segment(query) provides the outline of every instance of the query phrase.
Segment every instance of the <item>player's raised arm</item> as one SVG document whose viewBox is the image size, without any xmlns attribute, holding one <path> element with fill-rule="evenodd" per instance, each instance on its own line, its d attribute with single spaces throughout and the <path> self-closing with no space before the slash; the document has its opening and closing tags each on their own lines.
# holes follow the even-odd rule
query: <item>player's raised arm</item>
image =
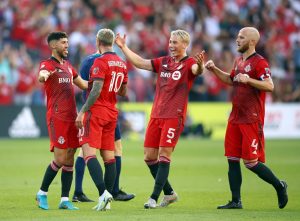
<svg viewBox="0 0 300 221">
<path fill-rule="evenodd" d="M 138 68 L 147 70 L 152 71 L 153 71 L 153 66 L 152 68 L 151 60 L 142 58 L 137 54 L 127 47 L 126 42 L 126 35 L 124 34 L 123 38 L 119 33 L 116 35 L 115 42 L 118 46 L 123 52 L 126 57 L 132 64 Z"/>
<path fill-rule="evenodd" d="M 223 71 L 216 66 L 212 60 L 209 60 L 207 63 L 206 61 L 205 68 L 208 70 L 212 72 L 224 83 L 230 85 L 234 84 L 233 83 L 230 77 L 230 74 L 226 72 Z"/>
<path fill-rule="evenodd" d="M 196 64 L 192 65 L 192 73 L 195 75 L 199 75 L 203 73 L 204 67 L 204 55 L 205 51 L 204 50 L 200 53 L 197 53 L 194 57 L 197 62 Z"/>
</svg>

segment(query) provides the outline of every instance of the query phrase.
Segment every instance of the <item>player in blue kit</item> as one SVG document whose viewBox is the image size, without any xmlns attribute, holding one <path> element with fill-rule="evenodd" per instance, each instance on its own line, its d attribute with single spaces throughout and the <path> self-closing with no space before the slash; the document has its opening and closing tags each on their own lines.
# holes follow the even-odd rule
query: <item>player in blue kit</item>
<svg viewBox="0 0 300 221">
<path fill-rule="evenodd" d="M 136 196 L 133 194 L 128 194 L 121 190 L 119 186 L 119 181 L 121 170 L 122 149 L 121 136 L 119 125 L 117 124 L 115 131 L 115 151 L 116 167 L 117 173 L 112 193 L 114 200 L 119 201 L 128 201 L 134 198 Z M 88 198 L 83 192 L 82 187 L 83 178 L 85 169 L 85 163 L 83 155 L 81 148 L 75 163 L 75 189 L 74 194 L 72 200 L 74 202 L 94 202 Z M 93 64 L 95 59 L 102 55 L 98 52 L 88 56 L 82 62 L 80 70 L 80 74 L 83 79 L 88 81 L 89 79 L 90 68 L 91 68 Z M 83 99 L 86 100 L 87 96 L 85 89 L 83 92 Z"/>
</svg>

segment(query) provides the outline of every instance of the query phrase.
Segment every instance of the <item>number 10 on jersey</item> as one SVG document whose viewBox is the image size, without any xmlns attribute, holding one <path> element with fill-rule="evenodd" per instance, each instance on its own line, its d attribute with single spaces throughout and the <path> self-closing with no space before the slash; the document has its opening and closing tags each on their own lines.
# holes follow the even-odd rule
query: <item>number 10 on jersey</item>
<svg viewBox="0 0 300 221">
<path fill-rule="evenodd" d="M 109 92 L 114 91 L 114 92 L 118 92 L 122 84 L 124 78 L 124 74 L 121 72 L 116 73 L 115 71 L 112 71 L 111 76 L 112 74 L 112 76 L 109 87 Z"/>
</svg>

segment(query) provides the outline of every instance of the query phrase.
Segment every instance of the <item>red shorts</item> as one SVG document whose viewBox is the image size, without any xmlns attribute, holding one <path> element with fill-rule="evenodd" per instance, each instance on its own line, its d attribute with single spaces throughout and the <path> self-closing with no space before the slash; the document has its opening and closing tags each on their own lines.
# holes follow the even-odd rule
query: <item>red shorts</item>
<svg viewBox="0 0 300 221">
<path fill-rule="evenodd" d="M 167 118 L 169 119 L 161 118 L 151 118 L 148 124 L 148 126 L 146 132 L 144 144 L 144 147 L 154 148 L 165 147 L 175 147 L 177 143 L 181 133 L 183 130 L 184 126 L 183 122 L 182 117 L 178 118 Z"/>
<path fill-rule="evenodd" d="M 252 160 L 257 159 L 261 162 L 265 162 L 264 139 L 263 129 L 261 124 L 257 122 L 258 123 L 246 124 L 233 124 L 229 122 L 227 128 L 225 138 L 225 156 L 229 157 L 233 157 L 240 158 L 247 160 Z"/>
<path fill-rule="evenodd" d="M 110 121 L 104 120 L 100 118 L 95 117 L 91 112 L 86 112 L 84 116 L 84 127 L 80 129 L 79 134 L 79 140 L 80 146 L 87 143 L 90 145 L 88 146 L 98 149 L 109 150 L 114 151 L 115 148 L 114 143 L 115 130 L 116 126 L 116 121 Z"/>
<path fill-rule="evenodd" d="M 58 119 L 54 117 L 50 117 L 47 121 L 48 130 L 50 141 L 50 151 L 53 152 L 55 147 L 62 149 L 71 148 L 77 148 L 79 147 L 78 134 L 78 130 L 75 125 L 75 121 L 65 121 Z"/>
</svg>

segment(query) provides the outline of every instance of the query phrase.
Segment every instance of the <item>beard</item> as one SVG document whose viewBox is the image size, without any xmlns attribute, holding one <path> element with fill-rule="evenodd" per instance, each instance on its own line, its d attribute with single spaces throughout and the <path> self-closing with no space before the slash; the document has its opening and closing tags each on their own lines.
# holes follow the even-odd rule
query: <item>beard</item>
<svg viewBox="0 0 300 221">
<path fill-rule="evenodd" d="M 249 48 L 249 46 L 250 45 L 246 44 L 245 45 L 239 48 L 238 51 L 238 52 L 242 53 L 246 52 Z"/>
<path fill-rule="evenodd" d="M 66 59 L 67 57 L 68 56 L 64 54 L 63 51 L 58 51 L 57 53 L 61 58 Z"/>
</svg>

